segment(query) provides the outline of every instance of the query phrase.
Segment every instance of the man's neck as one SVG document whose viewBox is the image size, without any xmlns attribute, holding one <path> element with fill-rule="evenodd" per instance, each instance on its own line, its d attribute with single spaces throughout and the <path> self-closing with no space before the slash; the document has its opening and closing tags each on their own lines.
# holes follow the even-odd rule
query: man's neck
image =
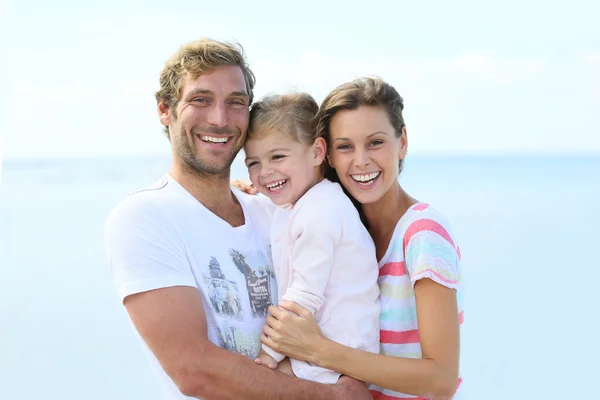
<svg viewBox="0 0 600 400">
<path fill-rule="evenodd" d="M 237 199 L 231 190 L 230 183 L 230 171 L 228 170 L 222 174 L 203 174 L 187 164 L 183 162 L 175 162 L 174 160 L 168 174 L 195 198 L 205 207 L 217 216 L 235 227 L 244 224 L 244 218 L 243 211 Z"/>
</svg>

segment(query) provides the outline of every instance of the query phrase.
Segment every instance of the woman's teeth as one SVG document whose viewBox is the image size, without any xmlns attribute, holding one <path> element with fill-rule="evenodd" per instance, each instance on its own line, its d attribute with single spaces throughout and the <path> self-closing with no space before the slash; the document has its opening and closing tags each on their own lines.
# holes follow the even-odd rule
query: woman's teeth
<svg viewBox="0 0 600 400">
<path fill-rule="evenodd" d="M 380 172 L 374 172 L 374 173 L 357 175 L 351 175 L 352 179 L 354 179 L 359 185 L 363 186 L 367 186 L 371 185 L 376 178 L 380 175 Z"/>
</svg>

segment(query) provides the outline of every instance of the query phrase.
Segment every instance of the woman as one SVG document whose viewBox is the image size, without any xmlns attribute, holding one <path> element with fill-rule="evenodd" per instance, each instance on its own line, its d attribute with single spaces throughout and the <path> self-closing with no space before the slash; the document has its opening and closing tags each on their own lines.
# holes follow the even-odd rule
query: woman
<svg viewBox="0 0 600 400">
<path fill-rule="evenodd" d="M 402 113 L 404 101 L 394 88 L 380 79 L 364 78 L 339 86 L 326 97 L 319 111 L 317 129 L 328 145 L 329 179 L 341 183 L 359 210 L 376 246 L 378 260 L 381 312 L 380 355 L 344 346 L 324 337 L 310 312 L 294 303 L 280 302 L 280 308 L 271 307 L 261 341 L 279 353 L 348 375 L 369 383 L 374 399 L 413 398 L 417 396 L 424 399 L 459 398 L 459 342 L 462 308 L 460 302 L 460 252 L 454 241 L 449 224 L 444 217 L 430 206 L 413 198 L 403 190 L 398 179 L 407 151 L 407 137 Z"/>
</svg>

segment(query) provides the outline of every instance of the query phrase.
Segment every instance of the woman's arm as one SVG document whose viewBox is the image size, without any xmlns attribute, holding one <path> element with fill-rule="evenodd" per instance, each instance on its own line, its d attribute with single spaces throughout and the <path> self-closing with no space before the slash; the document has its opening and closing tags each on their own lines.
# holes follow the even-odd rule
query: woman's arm
<svg viewBox="0 0 600 400">
<path fill-rule="evenodd" d="M 262 341 L 276 350 L 293 358 L 307 361 L 318 365 L 384 388 L 413 395 L 436 399 L 451 398 L 456 391 L 459 371 L 459 323 L 456 291 L 436 283 L 428 278 L 415 282 L 415 291 L 422 359 L 415 359 L 386 356 L 346 347 L 323 337 L 310 312 L 292 303 L 280 303 L 281 307 L 299 315 L 295 317 L 274 307 L 270 309 L 272 315 L 268 319 Z"/>
</svg>

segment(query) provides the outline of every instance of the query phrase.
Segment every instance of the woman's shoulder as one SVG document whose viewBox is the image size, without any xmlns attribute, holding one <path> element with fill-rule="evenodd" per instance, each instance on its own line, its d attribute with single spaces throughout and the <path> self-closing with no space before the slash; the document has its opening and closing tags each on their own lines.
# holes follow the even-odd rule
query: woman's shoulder
<svg viewBox="0 0 600 400">
<path fill-rule="evenodd" d="M 432 237 L 433 238 L 442 238 L 450 243 L 453 247 L 457 247 L 451 225 L 448 218 L 444 214 L 427 202 L 418 202 L 410 207 L 397 224 L 395 230 L 392 240 L 401 248 L 405 248 L 413 237 L 418 234 Z"/>
<path fill-rule="evenodd" d="M 427 202 L 418 202 L 409 208 L 400 220 L 395 230 L 406 231 L 412 226 L 419 225 L 440 225 L 446 228 L 450 228 L 450 223 L 448 218 L 444 214 Z"/>
</svg>

